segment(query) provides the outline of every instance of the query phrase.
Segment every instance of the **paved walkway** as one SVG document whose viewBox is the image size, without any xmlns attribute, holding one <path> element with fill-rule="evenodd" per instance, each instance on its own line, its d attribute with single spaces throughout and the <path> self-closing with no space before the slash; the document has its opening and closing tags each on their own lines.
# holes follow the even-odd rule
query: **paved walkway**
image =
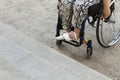
<svg viewBox="0 0 120 80">
<path fill-rule="evenodd" d="M 112 80 L 105 76 L 83 65 L 60 53 L 37 41 L 21 33 L 14 29 L 0 22 L 0 80 Z"/>
<path fill-rule="evenodd" d="M 113 79 L 114 80 L 120 80 L 120 41 L 114 46 L 111 47 L 106 49 L 101 47 L 98 43 L 96 37 L 96 28 L 93 28 L 89 25 L 87 25 L 85 33 L 85 37 L 93 41 L 93 54 L 91 59 L 90 60 L 86 60 L 86 45 L 83 45 L 79 47 L 75 47 L 67 44 L 65 43 L 59 48 L 56 46 L 55 41 L 55 36 L 57 17 L 57 9 L 56 7 L 57 1 L 51 0 L 52 1 L 48 0 L 0 0 L 0 21 L 8 25 L 21 32 L 38 41 L 49 46 L 50 47 L 55 49 L 56 50 L 69 57 L 72 58 L 78 62 L 79 62 L 101 73 Z M 118 14 L 120 11 L 120 10 L 118 10 Z M 14 40 L 14 36 L 13 39 L 11 40 Z M 15 34 L 14 32 L 13 35 Z"/>
</svg>

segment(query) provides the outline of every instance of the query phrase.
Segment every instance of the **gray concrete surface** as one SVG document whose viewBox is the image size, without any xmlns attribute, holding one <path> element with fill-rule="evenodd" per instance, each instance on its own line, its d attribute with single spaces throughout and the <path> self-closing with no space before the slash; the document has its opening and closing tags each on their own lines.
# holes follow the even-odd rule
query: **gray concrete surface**
<svg viewBox="0 0 120 80">
<path fill-rule="evenodd" d="M 52 1 L 48 0 L 0 0 L 1 5 L 0 6 L 0 21 L 1 21 L 6 24 L 25 34 L 38 41 L 48 45 L 50 47 L 58 51 L 71 58 L 72 58 L 78 62 L 79 62 L 86 65 L 91 68 L 98 71 L 98 72 L 102 73 L 107 76 L 113 79 L 114 80 L 120 80 L 120 53 L 120 42 L 119 42 L 114 46 L 110 48 L 106 49 L 100 47 L 96 40 L 95 28 L 87 27 L 86 31 L 86 35 L 87 39 L 92 39 L 93 41 L 93 45 L 94 53 L 91 59 L 89 60 L 87 60 L 85 59 L 86 55 L 86 46 L 84 45 L 79 48 L 76 48 L 67 44 L 63 44 L 59 49 L 55 44 L 55 32 L 57 15 L 56 2 L 58 1 L 50 0 Z M 21 40 L 18 42 L 21 43 Z M 13 37 L 14 39 L 14 36 Z"/>
<path fill-rule="evenodd" d="M 0 80 L 97 80 L 111 80 L 111 79 L 93 70 L 78 62 L 60 53 L 53 49 L 48 47 L 48 46 L 41 43 L 17 31 L 9 26 L 6 25 L 0 22 Z"/>
</svg>

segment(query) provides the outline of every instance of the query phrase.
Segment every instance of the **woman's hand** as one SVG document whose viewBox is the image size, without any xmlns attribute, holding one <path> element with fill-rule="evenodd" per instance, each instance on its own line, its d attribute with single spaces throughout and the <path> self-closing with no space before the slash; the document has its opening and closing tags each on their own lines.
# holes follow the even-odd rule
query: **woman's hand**
<svg viewBox="0 0 120 80">
<path fill-rule="evenodd" d="M 111 13 L 110 8 L 110 4 L 111 0 L 103 0 L 103 7 L 104 5 L 103 12 L 103 17 L 105 18 L 109 17 Z"/>
<path fill-rule="evenodd" d="M 103 17 L 105 18 L 109 17 L 111 13 L 110 8 L 111 7 L 104 7 L 103 10 Z"/>
</svg>

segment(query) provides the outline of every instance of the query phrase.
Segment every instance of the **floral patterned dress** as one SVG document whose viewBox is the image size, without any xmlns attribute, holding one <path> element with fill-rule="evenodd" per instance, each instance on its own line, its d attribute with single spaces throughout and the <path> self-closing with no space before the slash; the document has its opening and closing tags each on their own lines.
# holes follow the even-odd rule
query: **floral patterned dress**
<svg viewBox="0 0 120 80">
<path fill-rule="evenodd" d="M 81 24 L 85 17 L 88 12 L 88 7 L 90 7 L 92 5 L 100 2 L 100 0 L 61 0 L 61 3 L 59 7 L 60 7 L 59 10 L 59 14 L 62 20 L 62 23 L 63 29 L 68 29 L 72 26 L 76 27 L 81 28 Z"/>
</svg>

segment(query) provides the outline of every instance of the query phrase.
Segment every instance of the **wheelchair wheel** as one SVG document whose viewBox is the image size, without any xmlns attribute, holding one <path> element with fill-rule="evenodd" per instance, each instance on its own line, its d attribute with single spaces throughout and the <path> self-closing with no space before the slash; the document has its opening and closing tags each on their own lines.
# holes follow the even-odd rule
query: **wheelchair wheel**
<svg viewBox="0 0 120 80">
<path fill-rule="evenodd" d="M 58 47 L 62 45 L 62 41 L 60 40 L 56 40 L 56 44 Z"/>
<path fill-rule="evenodd" d="M 97 40 L 100 45 L 105 48 L 107 48 L 115 44 L 116 43 L 120 40 L 120 17 L 119 19 L 120 15 L 120 12 L 119 14 L 120 9 L 119 4 L 120 6 L 120 1 L 118 0 L 116 0 L 111 6 L 112 9 L 113 7 L 113 11 L 111 11 L 111 13 L 110 17 L 106 18 L 108 19 L 103 19 L 102 17 L 102 13 L 98 18 L 96 32 Z"/>
<path fill-rule="evenodd" d="M 90 59 L 93 53 L 93 48 L 91 47 L 87 47 L 87 59 Z"/>
</svg>

